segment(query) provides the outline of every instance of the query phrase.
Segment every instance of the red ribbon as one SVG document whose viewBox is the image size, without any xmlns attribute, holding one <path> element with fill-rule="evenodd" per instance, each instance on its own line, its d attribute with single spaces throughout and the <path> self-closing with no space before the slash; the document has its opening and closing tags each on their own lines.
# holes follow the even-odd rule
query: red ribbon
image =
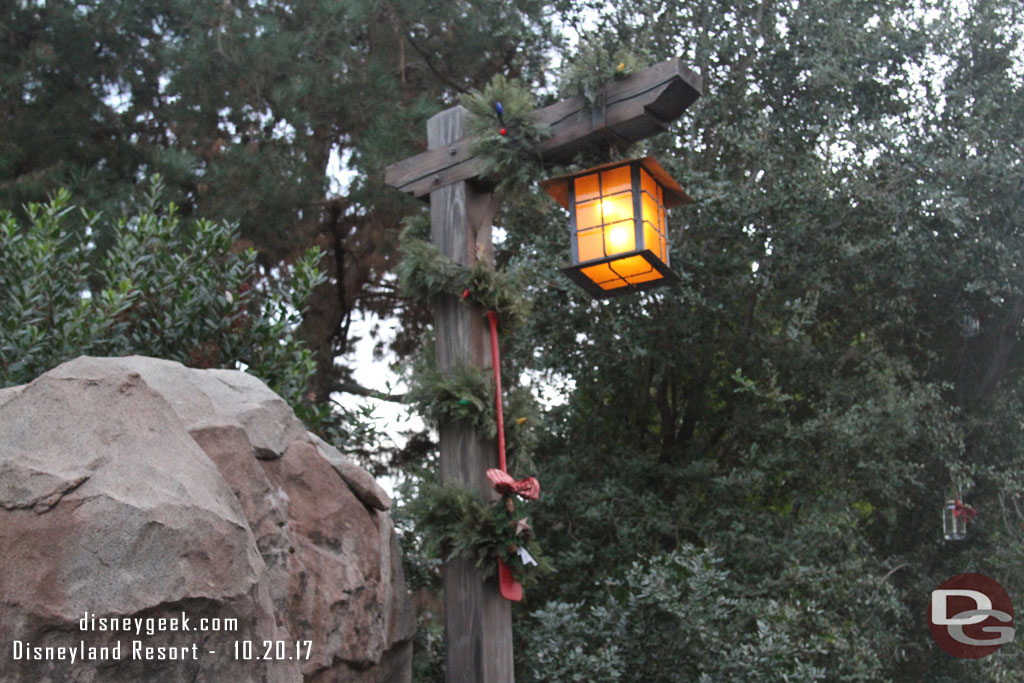
<svg viewBox="0 0 1024 683">
<path fill-rule="evenodd" d="M 976 510 L 971 506 L 963 503 L 959 500 L 955 500 L 953 513 L 954 517 L 970 520 L 975 518 L 977 514 Z"/>
<path fill-rule="evenodd" d="M 487 315 L 489 323 L 492 360 L 496 391 L 495 398 L 499 461 L 500 469 L 491 468 L 486 471 L 486 475 L 496 490 L 503 495 L 517 494 L 529 500 L 536 500 L 539 496 L 539 483 L 533 476 L 517 482 L 507 474 L 502 401 L 500 362 L 497 325 L 497 312 L 488 310 Z M 502 597 L 511 601 L 521 601 L 523 594 L 522 585 L 514 577 L 511 571 L 499 556 L 499 586 Z M 496 107 L 500 119 L 501 109 L 499 102 Z M 506 131 L 503 127 L 500 134 L 504 135 Z M 463 297 L 468 296 L 468 288 Z"/>
<path fill-rule="evenodd" d="M 497 312 L 488 310 L 487 317 L 489 322 L 492 362 L 495 385 L 495 400 L 499 463 L 501 472 L 507 472 L 504 427 L 503 418 L 500 361 L 497 325 Z"/>
<path fill-rule="evenodd" d="M 539 483 L 535 477 L 531 477 L 521 480 L 515 480 L 505 472 L 499 469 L 493 468 L 487 470 L 486 474 L 495 489 L 503 495 L 516 494 L 528 500 L 536 501 L 539 497 L 540 488 Z"/>
</svg>

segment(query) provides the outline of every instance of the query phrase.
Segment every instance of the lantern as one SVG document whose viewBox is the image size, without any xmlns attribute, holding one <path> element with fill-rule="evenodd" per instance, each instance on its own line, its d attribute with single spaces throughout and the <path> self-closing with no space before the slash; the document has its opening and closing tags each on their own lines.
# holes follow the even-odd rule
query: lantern
<svg viewBox="0 0 1024 683">
<path fill-rule="evenodd" d="M 966 538 L 966 518 L 956 515 L 956 508 L 955 501 L 951 500 L 945 502 L 943 510 L 943 528 L 945 540 L 962 540 Z"/>
<path fill-rule="evenodd" d="M 572 264 L 561 271 L 597 299 L 678 282 L 680 278 L 669 266 L 669 247 L 666 224 L 666 209 L 693 201 L 652 157 L 601 165 L 583 172 L 552 178 L 541 182 L 542 187 L 570 213 Z"/>
<path fill-rule="evenodd" d="M 975 518 L 978 512 L 972 507 L 957 499 L 953 500 L 947 500 L 943 508 L 943 527 L 945 540 L 965 540 L 967 535 L 967 521 Z"/>
</svg>

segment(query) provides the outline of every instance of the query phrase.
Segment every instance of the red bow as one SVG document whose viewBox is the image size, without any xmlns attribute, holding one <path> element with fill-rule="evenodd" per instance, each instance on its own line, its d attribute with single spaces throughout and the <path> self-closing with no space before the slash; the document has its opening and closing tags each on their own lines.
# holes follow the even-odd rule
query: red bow
<svg viewBox="0 0 1024 683">
<path fill-rule="evenodd" d="M 539 496 L 539 492 L 540 488 L 539 483 L 535 477 L 529 477 L 520 481 L 515 480 L 507 473 L 499 469 L 492 468 L 487 470 L 486 475 L 496 490 L 503 495 L 515 493 L 528 500 L 537 500 Z"/>
<path fill-rule="evenodd" d="M 977 514 L 976 510 L 971 506 L 963 503 L 959 500 L 955 500 L 953 513 L 954 517 L 967 519 L 969 520 L 975 518 Z"/>
</svg>

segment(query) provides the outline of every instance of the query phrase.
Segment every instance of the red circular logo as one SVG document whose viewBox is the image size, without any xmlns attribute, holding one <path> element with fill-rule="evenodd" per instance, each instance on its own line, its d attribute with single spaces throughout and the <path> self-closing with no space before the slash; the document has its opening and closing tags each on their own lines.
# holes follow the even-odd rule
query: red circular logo
<svg viewBox="0 0 1024 683">
<path fill-rule="evenodd" d="M 976 659 L 992 654 L 1004 644 L 1012 641 L 1014 636 L 1012 603 L 1008 594 L 999 583 L 984 575 L 973 573 L 958 574 L 947 580 L 932 593 L 928 611 L 929 628 L 932 636 L 941 648 L 954 657 Z"/>
</svg>

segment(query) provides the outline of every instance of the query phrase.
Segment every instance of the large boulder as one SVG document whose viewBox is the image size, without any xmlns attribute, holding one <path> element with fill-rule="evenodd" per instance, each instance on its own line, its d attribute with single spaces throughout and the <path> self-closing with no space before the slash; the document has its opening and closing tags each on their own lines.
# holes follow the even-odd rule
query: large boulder
<svg viewBox="0 0 1024 683">
<path fill-rule="evenodd" d="M 25 386 L 0 390 L 0 669 L 2 681 L 410 681 L 411 640 L 415 627 L 387 497 L 370 475 L 307 431 L 285 402 L 254 377 L 236 371 L 188 369 L 177 363 L 141 357 L 80 358 L 62 365 Z"/>
</svg>

